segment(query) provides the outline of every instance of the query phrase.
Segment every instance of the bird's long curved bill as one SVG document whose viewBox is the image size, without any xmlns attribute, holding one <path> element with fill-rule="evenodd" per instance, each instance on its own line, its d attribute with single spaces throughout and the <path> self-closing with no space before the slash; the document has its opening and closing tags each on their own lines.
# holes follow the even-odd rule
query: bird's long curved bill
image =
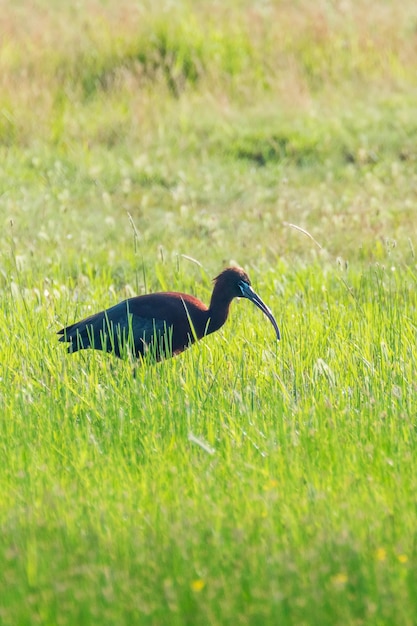
<svg viewBox="0 0 417 626">
<path fill-rule="evenodd" d="M 245 285 L 243 296 L 253 302 L 268 318 L 271 322 L 275 330 L 277 337 L 278 342 L 281 338 L 280 331 L 278 327 L 277 323 L 270 309 L 249 285 Z"/>
</svg>

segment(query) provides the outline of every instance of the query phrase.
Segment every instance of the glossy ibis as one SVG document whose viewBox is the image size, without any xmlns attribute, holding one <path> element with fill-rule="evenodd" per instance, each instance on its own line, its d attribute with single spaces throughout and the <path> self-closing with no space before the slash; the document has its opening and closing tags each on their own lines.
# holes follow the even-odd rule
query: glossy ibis
<svg viewBox="0 0 417 626">
<path fill-rule="evenodd" d="M 119 357 L 129 353 L 139 358 L 149 353 L 154 360 L 158 361 L 182 352 L 197 340 L 219 329 L 227 319 L 231 302 L 236 297 L 243 297 L 252 301 L 269 319 L 274 327 L 278 341 L 280 337 L 279 328 L 270 310 L 252 288 L 248 275 L 241 268 L 229 267 L 219 274 L 214 280 L 214 286 L 209 308 L 194 296 L 173 292 L 156 293 L 130 298 L 110 308 L 60 330 L 59 342 L 69 342 L 68 352 L 74 352 L 81 349 L 92 348 L 109 352 Z"/>
</svg>

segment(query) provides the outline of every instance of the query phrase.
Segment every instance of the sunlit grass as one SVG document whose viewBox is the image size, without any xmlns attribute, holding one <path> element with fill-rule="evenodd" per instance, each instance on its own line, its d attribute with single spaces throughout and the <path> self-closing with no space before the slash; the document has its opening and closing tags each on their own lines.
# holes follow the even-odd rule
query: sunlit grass
<svg viewBox="0 0 417 626">
<path fill-rule="evenodd" d="M 416 332 L 417 301 L 414 46 L 415 7 L 413 3 L 210 3 L 104 3 L 88 0 L 83 6 L 42 0 L 10 4 L 2 11 L 0 123 L 0 572 L 0 624 L 26 624 L 279 625 L 414 624 L 416 611 Z M 278 344 L 271 325 L 249 301 L 234 301 L 227 325 L 180 356 L 152 367 L 132 368 L 132 364 L 92 350 L 69 355 L 55 331 L 132 295 L 169 289 L 191 293 L 209 303 L 213 277 L 231 261 L 243 265 L 283 331 Z"/>
<path fill-rule="evenodd" d="M 20 623 L 29 613 L 33 621 L 56 620 L 61 600 L 67 607 L 64 622 L 91 623 L 98 615 L 105 624 L 118 620 L 181 623 L 191 609 L 194 623 L 228 623 L 237 618 L 246 623 L 302 620 L 305 612 L 322 623 L 400 615 L 411 600 L 404 582 L 413 565 L 415 468 L 414 439 L 416 352 L 415 342 L 416 274 L 412 267 L 375 265 L 364 271 L 315 264 L 307 268 L 271 268 L 257 288 L 276 313 L 283 329 L 283 342 L 278 345 L 262 316 L 245 301 L 233 305 L 232 318 L 221 332 L 205 340 L 182 356 L 132 376 L 130 365 L 93 351 L 67 356 L 48 327 L 48 305 L 36 313 L 36 298 L 6 294 L 2 309 L 2 490 L 3 602 L 4 623 Z"/>
</svg>

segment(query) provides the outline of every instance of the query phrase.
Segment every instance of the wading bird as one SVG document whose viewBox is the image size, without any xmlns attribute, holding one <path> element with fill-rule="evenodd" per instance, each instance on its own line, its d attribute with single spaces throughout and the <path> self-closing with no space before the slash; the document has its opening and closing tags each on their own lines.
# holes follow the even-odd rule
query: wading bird
<svg viewBox="0 0 417 626">
<path fill-rule="evenodd" d="M 248 275 L 241 268 L 231 267 L 221 272 L 214 280 L 214 286 L 209 308 L 194 296 L 173 292 L 156 293 L 130 298 L 108 309 L 58 331 L 60 341 L 69 343 L 68 353 L 83 349 L 92 348 L 106 351 L 120 357 L 130 353 L 139 358 L 149 354 L 153 360 L 159 361 L 180 353 L 196 341 L 219 329 L 227 319 L 231 302 L 236 296 L 250 299 L 269 319 L 273 325 L 278 340 L 280 340 L 279 328 L 270 310 L 252 288 Z"/>
</svg>

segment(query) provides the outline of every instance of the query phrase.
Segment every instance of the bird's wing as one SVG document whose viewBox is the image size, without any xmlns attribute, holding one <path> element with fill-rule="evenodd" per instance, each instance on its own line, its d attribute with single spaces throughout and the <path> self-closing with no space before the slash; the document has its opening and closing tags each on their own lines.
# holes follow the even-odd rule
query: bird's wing
<svg viewBox="0 0 417 626">
<path fill-rule="evenodd" d="M 60 330 L 60 341 L 70 342 L 69 352 L 89 347 L 114 353 L 120 357 L 126 349 L 133 351 L 136 355 L 143 354 L 153 346 L 160 346 L 162 340 L 164 344 L 164 352 L 170 351 L 168 342 L 170 335 L 169 329 L 166 333 L 167 323 L 163 320 L 156 319 L 148 312 L 149 317 L 145 317 L 147 313 L 131 312 L 132 302 L 128 300 L 120 303 L 106 310 L 96 314 Z"/>
<path fill-rule="evenodd" d="M 125 333 L 127 333 L 128 340 L 128 344 L 134 346 L 134 350 L 136 354 L 141 354 L 150 353 L 158 361 L 161 357 L 163 353 L 166 356 L 172 356 L 172 326 L 164 320 L 154 318 L 144 317 L 129 313 L 128 322 L 124 328 Z"/>
<path fill-rule="evenodd" d="M 126 348 L 137 355 L 148 353 L 154 354 L 156 361 L 183 350 L 195 339 L 204 336 L 207 325 L 207 308 L 195 298 L 184 294 L 168 292 L 141 296 L 128 299 L 59 331 L 61 341 L 70 342 L 69 352 L 89 347 L 115 353 L 118 357 L 126 352 Z"/>
</svg>

